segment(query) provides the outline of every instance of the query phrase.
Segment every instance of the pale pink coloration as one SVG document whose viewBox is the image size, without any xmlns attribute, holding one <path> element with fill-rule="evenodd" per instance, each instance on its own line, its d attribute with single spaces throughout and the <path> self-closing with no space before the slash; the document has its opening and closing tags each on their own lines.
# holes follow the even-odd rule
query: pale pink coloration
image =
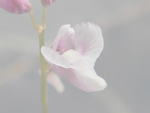
<svg viewBox="0 0 150 113">
<path fill-rule="evenodd" d="M 50 71 L 47 76 L 47 81 L 52 84 L 53 87 L 60 93 L 62 93 L 64 91 L 64 87 L 59 77 L 52 71 Z"/>
<path fill-rule="evenodd" d="M 32 10 L 32 4 L 28 1 L 30 0 L 0 0 L 0 7 L 1 7 L 11 13 L 20 14 L 22 14 L 28 12 Z"/>
<path fill-rule="evenodd" d="M 41 0 L 43 6 L 47 6 L 50 5 L 56 1 L 57 0 Z"/>
<path fill-rule="evenodd" d="M 50 71 L 45 73 L 47 73 L 47 82 L 51 84 L 59 93 L 62 93 L 64 90 L 64 84 L 63 86 L 61 79 L 57 76 L 59 75 L 55 75 L 57 74 L 52 71 L 53 70 L 48 70 Z M 38 73 L 40 74 L 38 75 L 41 75 L 41 71 L 40 68 Z"/>
<path fill-rule="evenodd" d="M 63 78 L 78 88 L 82 90 L 87 92 L 98 91 L 104 89 L 107 85 L 104 79 L 97 75 L 97 74 L 94 69 L 94 65 L 96 60 L 99 56 L 104 46 L 102 32 L 101 34 L 101 30 L 97 25 L 90 23 L 82 23 L 77 25 L 73 28 L 70 27 L 70 25 L 65 25 L 61 27 L 55 40 L 53 44 L 52 48 L 44 47 L 44 45 L 41 49 L 41 51 L 47 62 L 51 65 L 51 69 Z"/>
</svg>

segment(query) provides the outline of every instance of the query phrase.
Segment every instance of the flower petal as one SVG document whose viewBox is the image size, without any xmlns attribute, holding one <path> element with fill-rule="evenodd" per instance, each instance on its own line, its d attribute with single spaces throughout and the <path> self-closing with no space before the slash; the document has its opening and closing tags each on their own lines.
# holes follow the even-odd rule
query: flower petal
<svg viewBox="0 0 150 113">
<path fill-rule="evenodd" d="M 93 68 L 94 66 L 94 62 L 96 61 L 92 58 L 84 56 L 80 54 L 78 54 L 80 53 L 71 49 L 67 51 L 62 54 L 63 57 L 70 63 L 70 67 L 68 68 L 80 69 L 78 70 L 89 68 Z M 64 67 L 63 65 L 62 67 Z"/>
<path fill-rule="evenodd" d="M 98 58 L 100 54 L 103 49 L 104 44 L 103 39 L 102 33 L 100 27 L 92 23 L 83 23 L 76 25 L 74 28 L 76 34 L 75 35 L 76 39 L 75 40 L 75 46 L 76 50 L 80 52 L 80 54 L 81 54 L 88 57 Z"/>
<path fill-rule="evenodd" d="M 65 58 L 60 55 L 60 53 L 50 48 L 42 46 L 41 51 L 41 52 L 45 58 L 47 62 L 51 63 L 49 64 L 54 64 L 60 66 L 66 65 L 64 66 L 67 67 L 68 67 L 69 63 Z"/>
<path fill-rule="evenodd" d="M 52 71 L 50 71 L 47 76 L 47 81 L 60 93 L 62 93 L 64 91 L 64 87 L 59 77 Z"/>
<path fill-rule="evenodd" d="M 71 28 L 69 24 L 65 24 L 67 25 L 64 25 L 60 28 L 56 37 L 54 41 L 52 49 L 53 48 L 55 50 L 59 51 L 61 54 L 66 51 L 70 49 L 73 49 L 74 47 L 74 42 L 75 32 L 73 28 Z"/>
<path fill-rule="evenodd" d="M 30 0 L 0 0 L 0 7 L 4 8 L 6 10 L 11 13 L 15 13 L 20 14 L 28 12 L 32 10 L 32 6 L 30 2 L 28 1 Z"/>
<path fill-rule="evenodd" d="M 50 5 L 56 1 L 57 0 L 41 0 L 43 6 L 47 6 Z"/>
<path fill-rule="evenodd" d="M 60 53 L 50 48 L 46 47 L 43 46 L 41 49 L 41 51 L 47 62 L 49 62 L 51 64 L 56 64 L 54 65 L 60 66 L 66 68 L 72 68 L 82 70 L 80 69 L 92 68 L 94 67 L 93 62 L 94 62 L 93 59 L 85 58 L 87 57 L 82 57 L 82 56 L 78 54 L 78 52 L 71 50 L 69 50 L 62 55 L 60 55 Z"/>
<path fill-rule="evenodd" d="M 104 87 L 105 89 L 107 85 L 104 79 L 98 76 L 93 68 L 89 69 L 82 70 L 68 69 L 57 66 L 56 67 L 54 64 L 53 69 L 56 73 L 62 77 L 70 83 L 77 87 L 78 88 L 84 91 L 88 92 L 99 91 L 104 89 Z"/>
</svg>

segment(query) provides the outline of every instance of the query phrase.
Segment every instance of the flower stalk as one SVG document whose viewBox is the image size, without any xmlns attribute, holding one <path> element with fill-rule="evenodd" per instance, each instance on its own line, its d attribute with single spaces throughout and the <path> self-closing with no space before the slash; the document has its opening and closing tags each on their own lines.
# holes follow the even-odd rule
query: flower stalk
<svg viewBox="0 0 150 113">
<path fill-rule="evenodd" d="M 43 113 L 47 113 L 47 97 L 46 99 L 47 95 L 47 88 L 46 75 L 45 64 L 45 60 L 42 54 L 41 53 L 40 51 L 40 56 L 41 70 L 41 76 L 42 74 L 41 78 L 42 76 L 41 81 L 42 85 L 41 83 L 42 87 L 42 99 Z M 41 48 L 44 44 L 44 34 L 45 30 L 44 30 L 39 34 L 39 38 L 40 42 L 39 40 L 40 46 L 40 50 Z"/>
<path fill-rule="evenodd" d="M 29 13 L 34 27 L 37 31 L 39 35 L 39 46 L 40 56 L 41 72 L 41 83 L 42 91 L 41 89 L 42 93 L 42 101 L 43 113 L 47 113 L 47 87 L 46 74 L 46 70 L 47 72 L 46 67 L 45 59 L 41 52 L 41 47 L 44 46 L 44 37 L 46 25 L 46 15 L 47 9 L 48 8 L 44 7 L 43 12 L 42 25 L 39 25 L 37 24 L 33 14 L 33 11 L 32 11 Z"/>
</svg>

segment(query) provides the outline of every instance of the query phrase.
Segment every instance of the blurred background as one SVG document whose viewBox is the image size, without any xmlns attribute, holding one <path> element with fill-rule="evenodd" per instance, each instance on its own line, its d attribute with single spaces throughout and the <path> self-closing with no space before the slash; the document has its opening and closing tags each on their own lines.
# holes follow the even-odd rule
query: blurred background
<svg viewBox="0 0 150 113">
<path fill-rule="evenodd" d="M 150 0 L 81 0 L 58 0 L 48 8 L 47 19 L 47 27 L 45 37 L 45 45 L 50 46 L 55 37 L 60 26 L 66 24 L 70 24 L 73 26 L 84 21 L 89 21 L 97 24 L 102 28 L 105 44 L 104 49 L 101 55 L 96 62 L 95 69 L 98 75 L 105 79 L 108 85 L 106 89 L 98 92 L 88 93 L 82 91 L 64 81 L 63 82 L 65 86 L 65 91 L 60 95 L 52 86 L 48 84 L 48 105 L 49 113 L 146 113 L 150 112 L 149 106 L 150 104 L 150 41 Z M 41 100 L 41 81 L 38 72 L 40 68 L 39 59 L 39 47 L 38 34 L 34 29 L 30 19 L 29 14 L 18 15 L 11 14 L 0 8 L 0 113 L 42 113 Z M 38 23 L 40 24 L 42 15 L 42 6 L 39 0 L 30 0 L 33 5 L 35 17 Z"/>
</svg>

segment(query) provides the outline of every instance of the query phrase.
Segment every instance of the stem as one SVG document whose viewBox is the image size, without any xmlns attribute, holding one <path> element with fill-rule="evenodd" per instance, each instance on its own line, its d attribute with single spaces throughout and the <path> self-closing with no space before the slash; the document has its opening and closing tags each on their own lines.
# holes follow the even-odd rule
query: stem
<svg viewBox="0 0 150 113">
<path fill-rule="evenodd" d="M 42 99 L 43 113 L 47 113 L 47 88 L 46 73 L 46 68 L 45 59 L 41 52 L 40 50 L 40 56 L 41 67 L 42 73 L 41 71 L 42 75 L 42 82 L 41 80 L 42 84 Z M 44 37 L 46 22 L 46 15 L 47 9 L 45 6 L 43 10 L 43 15 L 41 29 L 42 27 L 41 32 L 39 30 L 40 45 L 40 49 L 41 51 L 41 48 L 44 44 Z"/>
<path fill-rule="evenodd" d="M 47 7 L 45 7 L 43 8 L 43 12 L 42 25 L 44 29 L 46 26 L 46 19 Z"/>
<path fill-rule="evenodd" d="M 38 30 L 38 26 L 34 17 L 33 11 L 30 11 L 29 13 L 34 27 L 37 31 Z"/>
<path fill-rule="evenodd" d="M 44 44 L 44 36 L 46 24 L 46 15 L 47 9 L 48 8 L 44 7 L 43 12 L 42 25 L 37 25 L 36 21 L 33 14 L 33 11 L 30 12 L 30 16 L 34 27 L 37 31 L 39 34 L 39 38 L 40 56 L 41 70 L 41 74 L 42 80 L 41 78 L 42 88 L 42 99 L 43 113 L 47 113 L 47 84 L 46 77 L 46 73 L 47 69 L 46 71 L 47 65 L 46 67 L 45 59 L 41 52 L 41 48 Z"/>
<path fill-rule="evenodd" d="M 47 113 L 47 97 L 46 99 L 47 95 L 47 84 L 46 79 L 45 64 L 45 60 L 41 52 L 40 53 L 40 57 L 41 67 L 42 81 L 41 80 L 42 84 L 42 99 L 43 113 Z M 44 30 L 39 34 L 40 42 L 40 51 L 41 49 L 41 48 L 44 44 L 44 34 L 45 30 Z"/>
</svg>

